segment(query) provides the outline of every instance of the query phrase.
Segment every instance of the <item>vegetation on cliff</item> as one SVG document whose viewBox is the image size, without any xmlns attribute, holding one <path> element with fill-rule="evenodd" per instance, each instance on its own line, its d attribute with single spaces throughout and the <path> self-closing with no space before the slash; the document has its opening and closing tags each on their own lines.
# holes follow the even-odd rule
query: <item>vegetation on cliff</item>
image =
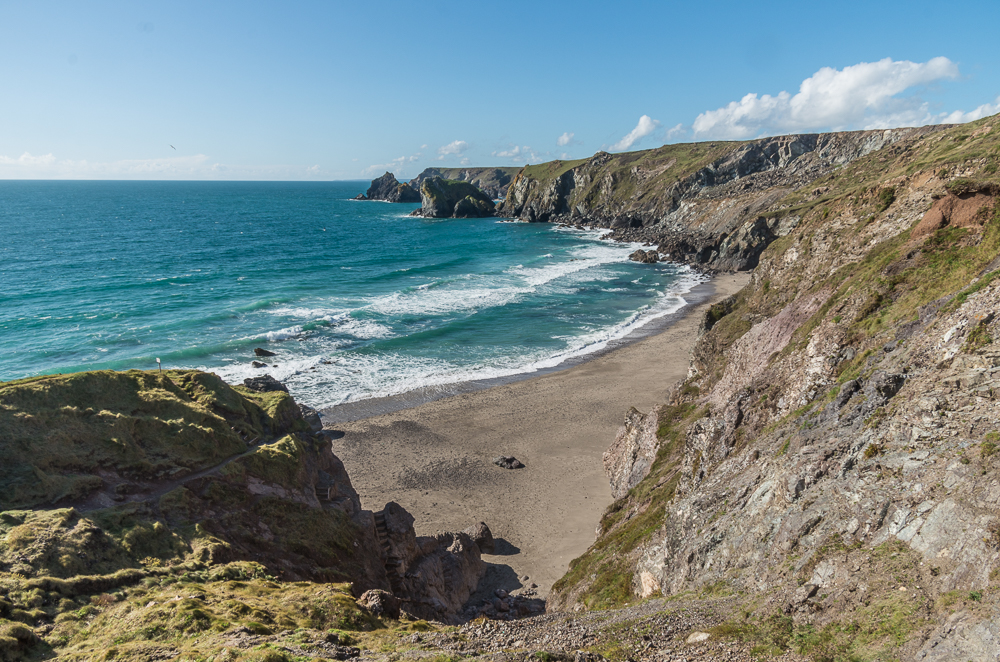
<svg viewBox="0 0 1000 662">
<path fill-rule="evenodd" d="M 519 167 L 510 167 L 440 168 L 433 167 L 427 168 L 409 182 L 410 186 L 419 191 L 421 185 L 424 180 L 435 177 L 447 180 L 464 181 L 471 184 L 493 199 L 497 199 L 505 197 L 509 185 L 520 169 Z"/>
<path fill-rule="evenodd" d="M 994 312 L 1000 304 L 1000 206 L 997 201 L 1000 140 L 997 116 L 961 126 L 921 130 L 770 200 L 767 218 L 796 220 L 793 229 L 769 242 L 746 290 L 711 310 L 695 352 L 691 378 L 676 388 L 667 404 L 650 411 L 660 450 L 647 475 L 607 510 L 597 541 L 556 586 L 555 605 L 601 607 L 626 604 L 651 595 L 735 594 L 746 613 L 716 633 L 756 642 L 762 654 L 794 649 L 817 660 L 911 657 L 919 652 L 974 657 L 988 649 L 991 623 L 1000 609 L 1000 520 L 997 516 L 999 471 L 993 451 L 1000 392 L 1000 331 Z"/>
<path fill-rule="evenodd" d="M 0 446 L 4 451 L 0 521 L 0 660 L 46 657 L 55 652 L 73 659 L 126 659 L 216 651 L 226 646 L 221 634 L 242 626 L 255 636 L 289 628 L 371 628 L 376 622 L 359 610 L 346 587 L 332 585 L 317 592 L 294 580 L 357 581 L 363 589 L 385 582 L 375 539 L 350 517 L 361 508 L 340 463 L 329 451 L 329 443 L 311 436 L 298 406 L 285 391 L 259 392 L 227 385 L 214 375 L 195 371 L 102 371 L 0 382 Z M 311 491 L 321 483 L 331 507 L 322 507 Z"/>
<path fill-rule="evenodd" d="M 448 180 L 435 177 L 423 180 L 420 190 L 422 206 L 418 214 L 428 218 L 472 218 L 493 216 L 495 207 L 493 201 L 480 190 L 468 182 Z"/>
</svg>

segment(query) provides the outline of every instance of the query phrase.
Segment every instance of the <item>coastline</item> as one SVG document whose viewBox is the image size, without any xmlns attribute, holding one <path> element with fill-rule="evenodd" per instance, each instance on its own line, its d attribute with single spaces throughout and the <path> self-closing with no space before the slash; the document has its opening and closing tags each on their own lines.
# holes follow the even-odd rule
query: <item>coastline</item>
<svg viewBox="0 0 1000 662">
<path fill-rule="evenodd" d="M 319 409 L 324 425 L 337 425 L 400 411 L 445 398 L 474 392 L 531 379 L 570 369 L 594 360 L 664 331 L 686 316 L 691 308 L 697 307 L 715 295 L 715 280 L 720 276 L 715 276 L 706 281 L 699 283 L 680 295 L 687 302 L 678 309 L 651 319 L 622 337 L 608 340 L 604 347 L 588 353 L 571 356 L 554 366 L 497 377 L 422 387 L 394 395 L 370 398 Z"/>
<path fill-rule="evenodd" d="M 600 457 L 613 440 L 630 405 L 645 412 L 665 399 L 671 386 L 685 376 L 700 322 L 709 305 L 740 290 L 750 278 L 748 273 L 720 274 L 700 286 L 700 299 L 625 338 L 571 364 L 536 373 L 455 385 L 453 392 L 427 389 L 397 396 L 323 410 L 325 425 L 345 433 L 333 442 L 333 451 L 344 463 L 364 508 L 378 510 L 392 499 L 413 514 L 418 535 L 461 530 L 481 520 L 487 523 L 498 540 L 497 554 L 483 556 L 491 565 L 490 584 L 510 590 L 534 583 L 542 596 L 593 541 L 596 527 L 612 493 Z M 511 454 L 526 463 L 525 469 L 509 471 L 492 465 L 493 457 Z"/>
</svg>

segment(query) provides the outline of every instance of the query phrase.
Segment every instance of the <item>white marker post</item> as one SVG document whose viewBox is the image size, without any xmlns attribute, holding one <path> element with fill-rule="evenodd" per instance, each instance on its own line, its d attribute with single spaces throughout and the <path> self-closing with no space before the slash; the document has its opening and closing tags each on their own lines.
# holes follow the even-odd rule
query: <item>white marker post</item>
<svg viewBox="0 0 1000 662">
<path fill-rule="evenodd" d="M 156 360 L 158 367 L 158 371 L 161 372 L 162 372 L 161 363 L 161 361 L 159 357 L 158 357 L 154 360 Z"/>
</svg>

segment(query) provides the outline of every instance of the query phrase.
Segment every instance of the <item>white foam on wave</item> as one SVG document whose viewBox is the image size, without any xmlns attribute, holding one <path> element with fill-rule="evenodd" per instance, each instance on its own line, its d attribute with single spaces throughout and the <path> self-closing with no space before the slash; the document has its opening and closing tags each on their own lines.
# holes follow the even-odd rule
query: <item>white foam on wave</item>
<svg viewBox="0 0 1000 662">
<path fill-rule="evenodd" d="M 255 336 L 254 339 L 259 339 L 273 341 L 285 340 L 297 337 L 303 333 L 303 327 L 299 325 L 294 326 L 274 331 L 267 332 Z"/>
<path fill-rule="evenodd" d="M 318 350 L 319 356 L 281 358 L 278 368 L 268 368 L 266 372 L 286 383 L 295 395 L 312 406 L 323 407 L 373 398 L 397 395 L 417 389 L 438 387 L 476 380 L 486 380 L 546 370 L 604 349 L 611 343 L 622 339 L 654 321 L 679 310 L 687 303 L 683 295 L 705 279 L 685 269 L 668 290 L 651 306 L 645 306 L 615 325 L 590 327 L 581 334 L 561 337 L 566 343 L 564 349 L 555 353 L 540 349 L 526 354 L 494 356 L 474 365 L 461 364 L 441 358 L 415 356 L 394 352 L 389 353 L 337 352 L 338 344 L 335 340 L 318 336 L 311 340 L 311 352 Z M 227 381 L 236 381 L 265 372 L 241 363 L 215 370 Z M 322 357 L 336 357 L 332 362 L 324 363 Z"/>
<path fill-rule="evenodd" d="M 351 316 L 351 311 L 339 308 L 325 308 L 291 307 L 285 306 L 269 311 L 272 315 L 306 320 L 310 323 L 321 323 L 333 329 L 336 333 L 350 335 L 362 340 L 391 337 L 394 333 L 391 328 L 373 320 L 357 319 Z"/>
</svg>

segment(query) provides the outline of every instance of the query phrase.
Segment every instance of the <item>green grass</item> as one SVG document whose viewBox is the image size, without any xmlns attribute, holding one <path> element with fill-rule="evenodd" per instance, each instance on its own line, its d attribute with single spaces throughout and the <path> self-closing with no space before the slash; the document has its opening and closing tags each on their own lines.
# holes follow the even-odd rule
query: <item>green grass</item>
<svg viewBox="0 0 1000 662">
<path fill-rule="evenodd" d="M 5 461 L 0 466 L 0 510 L 55 504 L 61 500 L 81 498 L 102 487 L 103 479 L 95 473 L 95 468 L 116 473 L 129 482 L 176 478 L 213 465 L 248 448 L 241 436 L 263 438 L 267 430 L 273 433 L 302 429 L 305 425 L 293 400 L 285 392 L 258 393 L 230 387 L 213 374 L 190 371 L 150 372 L 133 370 L 124 372 L 100 371 L 38 377 L 0 384 L 0 443 L 5 449 Z"/>
</svg>

